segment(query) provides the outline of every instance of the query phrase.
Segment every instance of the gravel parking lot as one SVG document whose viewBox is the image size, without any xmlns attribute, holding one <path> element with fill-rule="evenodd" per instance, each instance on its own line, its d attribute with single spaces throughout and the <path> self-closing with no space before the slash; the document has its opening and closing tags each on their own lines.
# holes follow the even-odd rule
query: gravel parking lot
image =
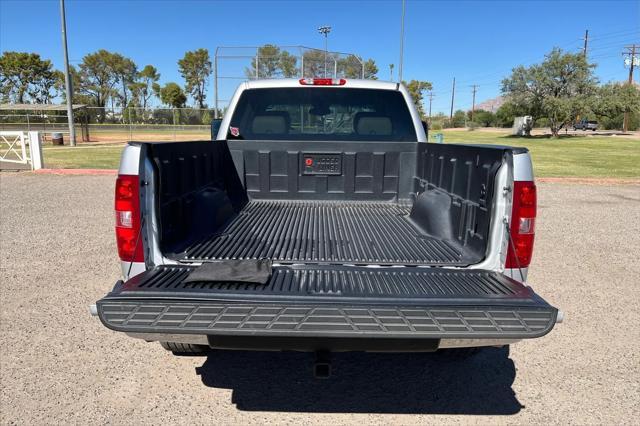
<svg viewBox="0 0 640 426">
<path fill-rule="evenodd" d="M 214 352 L 207 357 L 174 357 L 156 344 L 148 344 L 108 330 L 88 314 L 88 306 L 107 292 L 120 274 L 112 228 L 113 176 L 60 176 L 4 173 L 0 175 L 0 412 L 2 424 L 85 423 L 141 424 L 158 423 L 303 423 L 307 424 L 388 423 L 552 423 L 607 424 L 635 423 L 640 416 L 640 291 L 638 287 L 640 243 L 640 186 L 620 185 L 541 184 L 536 249 L 529 281 L 542 296 L 565 312 L 565 321 L 544 338 L 518 344 L 509 349 L 491 349 L 464 363 L 455 363 L 431 354 L 339 354 L 334 356 L 334 377 L 320 382 L 311 377 L 311 355 L 292 353 Z"/>
</svg>

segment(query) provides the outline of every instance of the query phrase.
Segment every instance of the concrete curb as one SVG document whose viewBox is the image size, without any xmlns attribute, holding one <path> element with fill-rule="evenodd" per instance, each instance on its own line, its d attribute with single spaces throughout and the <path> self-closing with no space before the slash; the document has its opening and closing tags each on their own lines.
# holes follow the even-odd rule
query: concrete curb
<svg viewBox="0 0 640 426">
<path fill-rule="evenodd" d="M 117 175 L 118 170 L 114 169 L 40 169 L 32 172 L 36 174 L 55 175 Z"/>
</svg>

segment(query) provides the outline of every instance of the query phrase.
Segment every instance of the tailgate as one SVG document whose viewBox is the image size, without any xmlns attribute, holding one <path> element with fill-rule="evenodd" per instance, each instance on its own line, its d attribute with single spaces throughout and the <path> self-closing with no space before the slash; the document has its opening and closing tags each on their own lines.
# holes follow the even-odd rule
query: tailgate
<svg viewBox="0 0 640 426">
<path fill-rule="evenodd" d="M 116 286 L 112 292 L 97 302 L 98 314 L 104 325 L 113 330 L 134 333 L 189 334 L 216 336 L 250 336 L 302 338 L 337 338 L 482 339 L 504 338 L 515 339 L 539 337 L 549 332 L 556 322 L 557 310 L 539 297 L 528 287 L 503 275 L 490 271 L 408 267 L 398 268 L 374 268 L 339 266 L 304 266 L 274 267 L 268 284 L 220 282 L 183 282 L 194 266 L 158 266 Z"/>
</svg>

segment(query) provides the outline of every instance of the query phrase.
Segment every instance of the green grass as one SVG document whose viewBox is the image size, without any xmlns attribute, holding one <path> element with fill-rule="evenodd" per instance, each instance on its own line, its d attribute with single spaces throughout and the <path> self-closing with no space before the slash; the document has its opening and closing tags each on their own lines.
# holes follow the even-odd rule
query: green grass
<svg viewBox="0 0 640 426">
<path fill-rule="evenodd" d="M 45 167 L 50 168 L 81 168 L 104 169 L 114 169 L 118 168 L 121 153 L 124 145 L 119 145 L 64 147 L 56 147 L 46 146 L 43 151 L 44 163 Z"/>
<path fill-rule="evenodd" d="M 608 178 L 640 178 L 640 139 L 635 139 L 624 137 L 598 136 L 562 136 L 557 139 L 541 136 L 536 136 L 529 138 L 508 136 L 503 133 L 485 131 L 443 130 L 445 143 L 470 143 L 506 145 L 527 147 L 531 153 L 536 177 L 585 177 Z"/>
<path fill-rule="evenodd" d="M 640 178 L 640 139 L 632 139 L 625 137 L 597 136 L 565 136 L 558 139 L 543 137 L 524 138 L 508 136 L 503 132 L 454 130 L 443 130 L 445 143 L 466 143 L 495 144 L 528 147 L 533 158 L 535 172 L 537 177 L 584 177 L 607 178 Z M 45 166 L 49 168 L 87 168 L 114 169 L 118 167 L 123 144 L 116 145 L 80 146 L 75 148 L 45 146 L 44 157 Z"/>
</svg>

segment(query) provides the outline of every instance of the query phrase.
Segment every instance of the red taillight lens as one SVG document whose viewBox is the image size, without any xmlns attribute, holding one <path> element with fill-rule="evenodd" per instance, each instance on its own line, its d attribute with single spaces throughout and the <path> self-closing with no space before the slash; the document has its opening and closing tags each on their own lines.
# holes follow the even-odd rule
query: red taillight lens
<svg viewBox="0 0 640 426">
<path fill-rule="evenodd" d="M 331 86 L 340 85 L 345 85 L 347 80 L 343 79 L 319 78 L 306 78 L 298 80 L 301 85 Z"/>
<path fill-rule="evenodd" d="M 535 183 L 531 181 L 514 181 L 513 202 L 510 233 L 513 241 L 513 246 L 509 243 L 509 249 L 505 265 L 506 268 L 528 267 L 531 261 L 534 242 L 535 226 L 535 222 L 537 207 L 537 196 Z"/>
<path fill-rule="evenodd" d="M 144 262 L 143 246 L 140 236 L 140 230 L 141 226 L 140 219 L 139 182 L 138 176 L 130 175 L 119 175 L 116 182 L 115 193 L 115 216 L 116 222 L 115 227 L 118 251 L 121 260 L 129 262 Z"/>
</svg>

